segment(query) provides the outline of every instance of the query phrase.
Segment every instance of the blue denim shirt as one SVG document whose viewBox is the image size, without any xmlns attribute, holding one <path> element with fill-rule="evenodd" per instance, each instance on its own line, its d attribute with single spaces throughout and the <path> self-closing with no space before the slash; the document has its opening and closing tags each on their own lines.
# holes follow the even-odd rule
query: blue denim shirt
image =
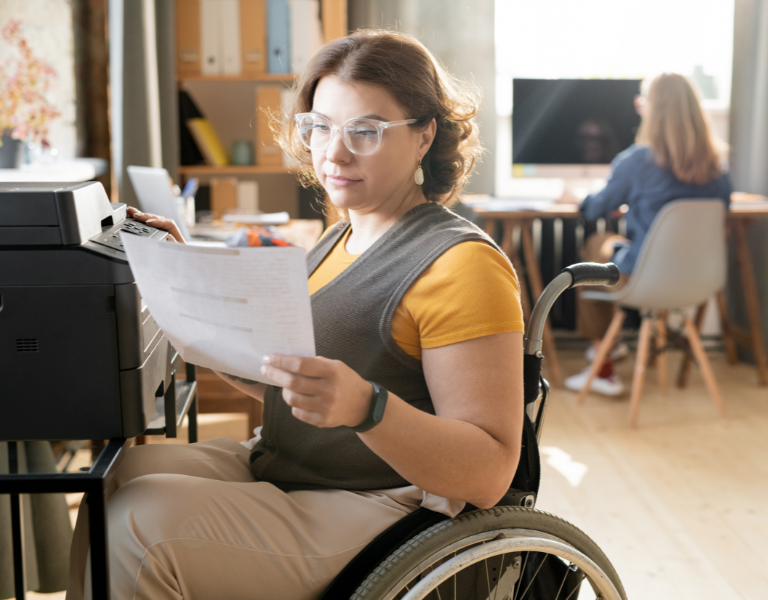
<svg viewBox="0 0 768 600">
<path fill-rule="evenodd" d="M 657 214 L 663 206 L 673 200 L 689 198 L 720 198 L 729 206 L 733 186 L 729 172 L 725 170 L 721 176 L 703 185 L 693 185 L 682 182 L 670 171 L 659 167 L 651 150 L 646 146 L 634 144 L 616 156 L 611 165 L 611 173 L 605 188 L 598 193 L 587 196 L 580 205 L 580 211 L 588 221 L 607 216 L 622 205 L 627 204 L 629 209 L 626 215 L 629 246 L 618 248 L 612 257 L 622 273 L 630 274 L 634 268 L 644 238 Z"/>
</svg>

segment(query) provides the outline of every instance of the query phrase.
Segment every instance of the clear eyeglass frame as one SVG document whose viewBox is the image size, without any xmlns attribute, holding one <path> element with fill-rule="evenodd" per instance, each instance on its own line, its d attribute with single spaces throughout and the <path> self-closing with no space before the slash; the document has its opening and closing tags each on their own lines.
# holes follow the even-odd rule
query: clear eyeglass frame
<svg viewBox="0 0 768 600">
<path fill-rule="evenodd" d="M 338 130 L 346 148 L 355 155 L 367 156 L 375 153 L 381 146 L 384 130 L 388 128 L 416 123 L 419 119 L 411 119 L 387 122 L 368 118 L 351 118 L 340 126 L 334 125 L 324 116 L 313 113 L 299 113 L 294 116 L 299 132 L 299 136 L 304 146 L 311 151 L 319 151 L 327 149 L 333 140 L 333 134 Z M 348 139 L 348 135 L 356 131 L 357 127 L 362 124 L 369 124 L 377 131 L 377 138 L 375 146 L 372 150 L 363 152 L 353 147 L 354 143 Z M 330 131 L 326 142 L 314 146 L 308 141 L 307 128 L 302 126 L 302 121 L 308 118 L 313 118 L 315 123 L 320 122 L 326 124 Z M 355 128 L 350 125 L 356 123 Z"/>
</svg>

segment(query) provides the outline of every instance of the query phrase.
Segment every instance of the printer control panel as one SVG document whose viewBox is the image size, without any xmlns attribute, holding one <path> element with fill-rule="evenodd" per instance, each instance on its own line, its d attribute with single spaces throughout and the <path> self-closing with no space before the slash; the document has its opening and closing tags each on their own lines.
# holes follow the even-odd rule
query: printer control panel
<svg viewBox="0 0 768 600">
<path fill-rule="evenodd" d="M 130 218 L 126 218 L 113 225 L 103 226 L 101 234 L 93 237 L 80 247 L 83 249 L 127 263 L 124 247 L 120 238 L 121 233 L 135 235 L 160 240 L 166 239 L 168 235 L 166 231 L 155 228 Z"/>
<path fill-rule="evenodd" d="M 130 218 L 127 218 L 115 225 L 105 228 L 101 235 L 94 237 L 91 241 L 104 246 L 120 251 L 124 251 L 120 236 L 121 232 L 129 234 L 137 235 L 141 237 L 155 237 L 160 240 L 168 236 L 164 230 L 160 230 Z"/>
</svg>

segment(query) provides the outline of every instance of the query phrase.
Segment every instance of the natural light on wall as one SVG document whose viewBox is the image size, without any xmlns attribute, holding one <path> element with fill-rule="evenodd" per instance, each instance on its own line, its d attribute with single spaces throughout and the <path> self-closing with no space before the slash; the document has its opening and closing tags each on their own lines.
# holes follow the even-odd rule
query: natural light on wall
<svg viewBox="0 0 768 600">
<path fill-rule="evenodd" d="M 511 146 L 512 78 L 645 78 L 664 71 L 673 71 L 689 76 L 697 83 L 706 99 L 705 104 L 718 132 L 727 139 L 728 109 L 731 85 L 734 0 L 578 0 L 497 0 L 495 5 L 497 146 L 497 195 L 508 195 L 511 185 Z"/>
</svg>

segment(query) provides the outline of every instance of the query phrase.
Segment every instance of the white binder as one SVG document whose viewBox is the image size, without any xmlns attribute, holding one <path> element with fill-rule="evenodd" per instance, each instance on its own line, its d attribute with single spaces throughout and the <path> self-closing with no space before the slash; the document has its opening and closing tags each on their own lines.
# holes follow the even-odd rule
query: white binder
<svg viewBox="0 0 768 600">
<path fill-rule="evenodd" d="M 201 73 L 205 75 L 219 75 L 222 71 L 222 54 L 220 38 L 221 36 L 220 18 L 221 14 L 219 0 L 201 0 L 200 6 L 201 32 L 201 50 L 202 54 L 201 69 Z"/>
<path fill-rule="evenodd" d="M 305 69 L 310 60 L 322 45 L 322 30 L 319 13 L 320 7 L 318 0 L 289 0 L 291 36 L 291 61 L 294 73 L 301 73 Z"/>
<path fill-rule="evenodd" d="M 222 56 L 222 73 L 227 74 L 242 74 L 241 57 L 240 0 L 219 0 L 220 4 L 220 16 L 219 31 Z"/>
</svg>

